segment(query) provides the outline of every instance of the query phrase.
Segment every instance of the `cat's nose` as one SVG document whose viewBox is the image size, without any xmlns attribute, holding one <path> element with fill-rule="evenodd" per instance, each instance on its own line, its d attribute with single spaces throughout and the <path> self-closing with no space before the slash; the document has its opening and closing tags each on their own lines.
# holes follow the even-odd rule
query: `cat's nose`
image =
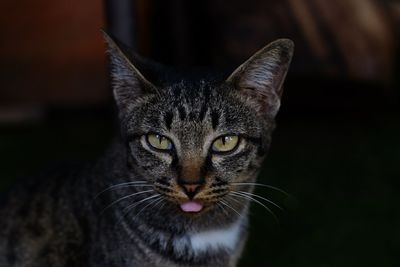
<svg viewBox="0 0 400 267">
<path fill-rule="evenodd" d="M 200 191 L 202 186 L 203 186 L 203 183 L 190 183 L 180 182 L 179 184 L 182 188 L 184 192 L 189 198 L 189 199 L 193 199 L 196 194 Z"/>
</svg>

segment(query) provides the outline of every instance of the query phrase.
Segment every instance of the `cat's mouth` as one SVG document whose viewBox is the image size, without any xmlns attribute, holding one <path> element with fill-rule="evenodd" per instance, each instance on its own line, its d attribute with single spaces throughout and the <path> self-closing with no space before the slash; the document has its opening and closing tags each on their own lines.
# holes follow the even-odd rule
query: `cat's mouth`
<svg viewBox="0 0 400 267">
<path fill-rule="evenodd" d="M 183 212 L 190 213 L 196 213 L 202 211 L 204 207 L 203 203 L 202 203 L 198 201 L 190 200 L 188 200 L 181 203 L 179 204 L 180 208 Z"/>
</svg>

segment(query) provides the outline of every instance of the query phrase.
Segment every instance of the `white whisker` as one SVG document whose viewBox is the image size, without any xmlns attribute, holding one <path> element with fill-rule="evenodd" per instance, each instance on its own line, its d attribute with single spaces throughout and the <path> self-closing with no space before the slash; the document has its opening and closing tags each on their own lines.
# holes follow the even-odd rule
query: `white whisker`
<svg viewBox="0 0 400 267">
<path fill-rule="evenodd" d="M 105 207 L 101 212 L 100 215 L 101 215 L 109 208 L 115 204 L 125 199 L 132 197 L 136 195 L 138 195 L 146 193 L 153 191 L 155 190 L 152 189 L 150 190 L 142 191 L 131 194 L 128 195 L 120 198 L 114 201 L 110 204 Z"/>
<path fill-rule="evenodd" d="M 222 200 L 220 200 L 221 204 L 222 204 L 228 207 L 232 210 L 240 217 L 242 217 L 242 216 L 237 210 L 232 207 L 227 203 Z"/>
<path fill-rule="evenodd" d="M 244 194 L 256 197 L 265 201 L 266 201 L 272 205 L 276 207 L 282 211 L 284 211 L 283 208 L 278 205 L 274 202 L 266 198 L 253 193 L 242 191 L 236 191 L 234 192 L 239 192 Z"/>
<path fill-rule="evenodd" d="M 145 206 L 135 215 L 133 216 L 137 217 L 148 207 L 153 204 L 156 205 L 160 202 L 162 201 L 162 197 L 161 196 L 157 198 L 149 203 Z"/>
<path fill-rule="evenodd" d="M 273 186 L 260 183 L 252 183 L 248 182 L 244 182 L 242 183 L 230 183 L 233 185 L 251 185 L 264 187 L 275 190 L 282 193 L 286 196 L 288 197 L 291 195 L 289 194 L 283 190 Z"/>
<path fill-rule="evenodd" d="M 216 202 L 216 205 L 223 211 L 225 215 L 229 215 L 229 211 L 228 213 L 225 208 L 224 209 L 224 205 L 223 207 L 219 202 Z"/>
<path fill-rule="evenodd" d="M 158 208 L 158 209 L 162 209 L 162 207 L 164 207 L 166 203 L 165 199 L 163 198 L 161 198 L 161 201 L 156 204 L 153 208 L 155 208 L 158 204 L 162 203 Z"/>
<path fill-rule="evenodd" d="M 94 200 L 99 196 L 107 191 L 111 190 L 115 188 L 119 188 L 139 186 L 153 186 L 147 183 L 149 182 L 145 181 L 133 181 L 131 182 L 127 182 L 114 185 L 108 187 L 100 192 L 96 194 L 93 200 Z"/>
<path fill-rule="evenodd" d="M 123 214 L 116 224 L 114 225 L 117 225 L 121 223 L 124 218 L 129 212 L 132 209 L 139 204 L 154 198 L 160 196 L 160 194 L 155 194 L 151 196 L 150 196 L 139 201 L 129 205 L 122 210 Z M 151 203 L 153 203 L 152 201 Z"/>
<path fill-rule="evenodd" d="M 134 203 L 129 205 L 125 208 L 124 207 L 123 212 L 132 208 L 143 202 L 159 196 L 161 195 L 159 194 L 155 194 L 151 196 L 146 198 Z"/>
<path fill-rule="evenodd" d="M 261 202 L 248 195 L 242 194 L 237 192 L 231 191 L 232 196 L 235 196 L 243 198 L 248 200 L 253 201 L 258 204 L 265 208 L 271 214 L 278 224 L 279 224 L 279 220 L 278 219 L 271 209 L 269 208 Z"/>
<path fill-rule="evenodd" d="M 233 200 L 234 201 L 240 205 L 244 204 L 242 203 L 228 194 L 228 195 L 225 196 L 230 198 L 229 199 Z"/>
</svg>

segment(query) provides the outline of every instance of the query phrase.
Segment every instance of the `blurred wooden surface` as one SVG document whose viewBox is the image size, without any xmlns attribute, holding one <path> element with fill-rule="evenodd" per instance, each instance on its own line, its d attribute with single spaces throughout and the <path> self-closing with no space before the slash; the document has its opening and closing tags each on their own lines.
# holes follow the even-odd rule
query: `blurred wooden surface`
<svg viewBox="0 0 400 267">
<path fill-rule="evenodd" d="M 307 88 L 309 79 L 324 80 L 339 80 L 345 83 L 349 81 L 377 84 L 380 91 L 388 91 L 387 98 L 393 98 L 396 85 L 399 81 L 399 44 L 400 2 L 393 0 L 339 0 L 335 1 L 311 0 L 249 0 L 245 2 L 238 0 L 227 1 L 219 0 L 187 1 L 182 0 L 166 1 L 144 0 L 132 0 L 136 25 L 138 33 L 136 46 L 141 54 L 166 64 L 212 66 L 219 68 L 234 68 L 262 46 L 277 38 L 286 37 L 293 39 L 297 45 L 289 79 L 299 78 L 304 82 L 298 87 Z M 36 106 L 43 107 L 47 106 L 89 108 L 95 106 L 107 106 L 112 96 L 107 85 L 107 78 L 105 49 L 100 31 L 104 27 L 103 2 L 94 0 L 80 1 L 58 0 L 19 1 L 3 0 L 0 5 L 0 82 L 0 110 L 7 106 L 13 107 L 4 114 L 11 118 L 21 113 L 10 113 L 15 107 L 22 106 L 26 111 Z M 308 94 L 303 98 L 315 102 Z"/>
<path fill-rule="evenodd" d="M 193 64 L 227 66 L 239 64 L 258 49 L 275 39 L 285 37 L 293 39 L 297 45 L 291 71 L 297 75 L 326 76 L 336 78 L 389 83 L 396 74 L 397 55 L 399 50 L 399 38 L 398 23 L 400 19 L 400 2 L 392 0 L 339 0 L 335 1 L 313 0 L 249 0 L 245 2 L 238 0 L 233 0 L 228 3 L 222 0 L 186 1 L 179 0 L 168 2 L 154 1 L 147 1 L 151 3 L 153 14 L 147 18 L 150 22 L 149 33 L 142 35 L 139 41 L 150 44 L 145 53 L 167 63 L 187 65 Z"/>
<path fill-rule="evenodd" d="M 44 0 L 30 1 L 24 0 L 18 1 L 6 0 L 1 2 L 0 30 L 1 34 L 0 39 L 0 105 L 4 106 L 17 105 L 75 105 L 82 106 L 102 103 L 107 99 L 105 58 L 103 42 L 100 30 L 103 26 L 103 13 L 101 1 L 89 0 L 82 1 L 74 0 L 62 0 L 54 1 Z"/>
</svg>

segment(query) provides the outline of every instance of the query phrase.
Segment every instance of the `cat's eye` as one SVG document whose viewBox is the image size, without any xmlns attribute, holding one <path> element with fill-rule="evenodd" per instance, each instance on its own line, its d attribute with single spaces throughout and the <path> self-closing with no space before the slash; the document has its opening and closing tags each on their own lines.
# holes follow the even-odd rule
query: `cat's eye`
<svg viewBox="0 0 400 267">
<path fill-rule="evenodd" d="M 171 141 L 166 137 L 158 134 L 148 134 L 146 137 L 148 144 L 152 147 L 159 150 L 163 150 L 168 151 L 166 150 L 171 150 L 173 146 Z"/>
<path fill-rule="evenodd" d="M 227 136 L 222 136 L 215 140 L 212 145 L 212 150 L 215 152 L 223 153 L 225 152 L 229 152 L 235 149 L 237 146 L 239 142 L 239 137 L 235 135 L 225 135 Z"/>
</svg>

